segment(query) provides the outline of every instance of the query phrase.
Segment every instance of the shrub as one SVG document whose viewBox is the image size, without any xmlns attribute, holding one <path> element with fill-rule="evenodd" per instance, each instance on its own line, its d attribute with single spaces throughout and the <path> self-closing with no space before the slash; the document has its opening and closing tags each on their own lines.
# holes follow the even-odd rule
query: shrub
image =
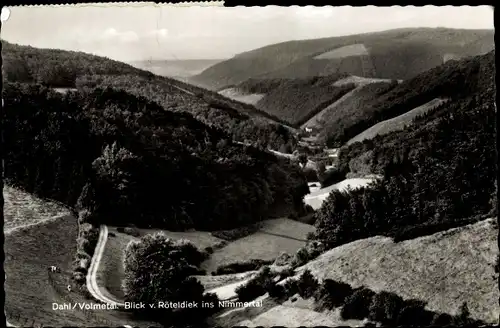
<svg viewBox="0 0 500 328">
<path fill-rule="evenodd" d="M 461 306 L 460 305 L 459 314 L 455 317 L 454 322 L 454 324 L 458 326 L 462 326 L 469 325 L 473 323 L 473 319 L 471 319 L 470 314 L 470 312 L 468 308 L 467 302 L 463 302 Z"/>
<path fill-rule="evenodd" d="M 239 273 L 255 270 L 259 269 L 264 266 L 274 262 L 271 260 L 252 259 L 247 261 L 237 262 L 232 263 L 219 266 L 215 271 L 215 275 Z"/>
<path fill-rule="evenodd" d="M 123 227 L 117 227 L 116 230 L 121 233 L 125 233 L 125 228 Z"/>
<path fill-rule="evenodd" d="M 277 300 L 282 300 L 286 296 L 286 292 L 284 287 L 282 285 L 276 284 L 270 284 L 267 289 L 267 291 L 270 297 Z"/>
<path fill-rule="evenodd" d="M 216 237 L 222 239 L 226 241 L 233 241 L 247 236 L 254 233 L 259 230 L 261 226 L 260 223 L 257 223 L 253 224 L 237 228 L 228 230 L 224 230 L 214 231 L 211 234 Z"/>
<path fill-rule="evenodd" d="M 346 179 L 346 172 L 340 171 L 339 169 L 335 168 L 331 168 L 319 176 L 319 180 L 321 185 L 321 188 L 325 188 Z"/>
<path fill-rule="evenodd" d="M 203 302 L 206 304 L 210 304 L 213 306 L 207 307 L 202 307 L 204 314 L 205 318 L 219 311 L 220 309 L 219 304 L 219 300 L 218 296 L 214 293 L 207 293 L 203 295 Z"/>
<path fill-rule="evenodd" d="M 266 290 L 263 284 L 262 285 L 259 281 L 252 279 L 245 284 L 238 287 L 237 287 L 235 291 L 238 296 L 238 299 L 243 302 L 254 300 L 256 298 L 265 294 Z"/>
<path fill-rule="evenodd" d="M 315 211 L 313 207 L 311 205 L 307 204 L 306 203 L 305 208 L 306 212 L 309 213 L 314 213 Z"/>
<path fill-rule="evenodd" d="M 371 303 L 372 298 L 375 294 L 374 292 L 364 287 L 361 287 L 354 290 L 353 294 L 346 298 L 344 305 L 341 310 L 341 315 L 342 319 L 346 320 L 351 319 L 357 319 L 361 320 L 368 317 L 369 311 L 369 307 Z"/>
<path fill-rule="evenodd" d="M 117 235 L 113 232 L 108 232 L 108 236 L 110 237 L 114 237 Z"/>
<path fill-rule="evenodd" d="M 308 167 L 303 168 L 303 172 L 306 178 L 307 182 L 315 182 L 319 180 L 317 172 L 313 169 Z"/>
<path fill-rule="evenodd" d="M 209 246 L 205 248 L 205 252 L 208 254 L 213 254 L 214 250 L 212 247 Z"/>
<path fill-rule="evenodd" d="M 446 313 L 437 313 L 433 316 L 431 324 L 433 326 L 447 326 L 452 324 L 453 322 L 453 317 L 450 315 Z"/>
<path fill-rule="evenodd" d="M 274 265 L 279 266 L 283 266 L 291 263 L 292 259 L 292 256 L 289 254 L 285 252 L 281 252 L 275 260 L 274 263 Z"/>
<path fill-rule="evenodd" d="M 279 279 L 282 280 L 295 275 L 295 270 L 291 267 L 287 267 L 278 272 L 279 276 Z"/>
<path fill-rule="evenodd" d="M 298 287 L 297 280 L 293 279 L 288 279 L 284 284 L 285 292 L 288 297 L 290 297 L 298 293 Z"/>
<path fill-rule="evenodd" d="M 379 293 L 374 295 L 371 302 L 369 306 L 369 310 L 368 319 L 371 321 L 379 322 L 383 324 L 391 324 L 395 323 L 400 313 L 401 309 L 403 305 L 403 299 L 397 295 L 389 292 L 383 291 Z"/>
<path fill-rule="evenodd" d="M 135 228 L 129 227 L 125 227 L 123 232 L 127 234 L 135 237 L 139 237 L 140 236 L 140 232 Z"/>
<path fill-rule="evenodd" d="M 295 268 L 301 266 L 314 259 L 326 250 L 325 246 L 320 242 L 314 240 L 308 242 L 305 246 L 301 247 L 296 253 L 292 262 L 292 266 Z"/>
<path fill-rule="evenodd" d="M 297 283 L 298 291 L 299 295 L 303 298 L 306 299 L 312 296 L 318 287 L 319 285 L 318 280 L 313 276 L 309 270 L 305 270 L 300 277 Z"/>
<path fill-rule="evenodd" d="M 349 284 L 335 281 L 331 279 L 325 279 L 315 294 L 315 301 L 317 302 L 320 309 L 332 309 L 341 306 L 344 302 L 346 298 L 353 294 L 353 289 Z"/>
<path fill-rule="evenodd" d="M 86 273 L 85 273 L 78 271 L 73 271 L 72 277 L 75 282 L 80 285 L 86 282 Z"/>
<path fill-rule="evenodd" d="M 244 302 L 246 301 L 250 301 L 260 296 L 264 295 L 271 285 L 275 283 L 273 280 L 274 276 L 271 272 L 269 265 L 261 268 L 258 273 L 245 284 L 238 287 L 235 291 L 238 296 L 239 300 Z"/>
<path fill-rule="evenodd" d="M 87 210 L 84 209 L 78 212 L 78 221 L 80 224 L 87 223 L 92 223 L 91 221 L 92 217 L 91 216 L 91 212 Z"/>
<path fill-rule="evenodd" d="M 428 326 L 432 324 L 433 315 L 429 312 L 425 310 L 426 303 L 422 301 L 418 300 L 409 300 L 404 302 L 404 303 L 397 319 L 397 325 L 409 325 Z"/>
<path fill-rule="evenodd" d="M 90 260 L 91 258 L 91 256 L 83 250 L 82 249 L 78 249 L 76 256 L 77 259 L 86 259 Z"/>
</svg>

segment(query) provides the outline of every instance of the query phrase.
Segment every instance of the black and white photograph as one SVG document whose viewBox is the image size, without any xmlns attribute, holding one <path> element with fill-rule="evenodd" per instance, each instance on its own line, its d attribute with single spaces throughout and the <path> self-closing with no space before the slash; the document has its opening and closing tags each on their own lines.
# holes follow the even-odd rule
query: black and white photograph
<svg viewBox="0 0 500 328">
<path fill-rule="evenodd" d="M 1 7 L 2 97 L 1 133 L 5 295 L 4 312 L 7 327 L 164 327 L 168 328 L 273 327 L 491 326 L 499 324 L 498 174 L 494 8 L 490 6 L 305 6 L 225 7 L 223 2 L 173 3 L 105 3 Z"/>
</svg>

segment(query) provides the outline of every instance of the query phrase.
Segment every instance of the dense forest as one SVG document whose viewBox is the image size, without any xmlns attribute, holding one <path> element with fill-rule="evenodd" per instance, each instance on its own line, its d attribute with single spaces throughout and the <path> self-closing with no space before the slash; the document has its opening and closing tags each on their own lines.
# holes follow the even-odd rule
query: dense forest
<svg viewBox="0 0 500 328">
<path fill-rule="evenodd" d="M 388 92 L 377 98 L 362 111 L 363 115 L 356 122 L 341 129 L 330 131 L 327 137 L 327 144 L 332 147 L 340 146 L 356 135 L 379 122 L 402 114 L 414 108 L 424 104 L 436 98 L 448 98 L 452 100 L 459 99 L 478 91 L 483 83 L 484 70 L 491 68 L 483 62 L 494 59 L 494 51 L 486 55 L 468 58 L 459 61 L 451 60 L 444 64 L 420 74 L 412 79 L 404 81 Z"/>
<path fill-rule="evenodd" d="M 348 171 L 360 161 L 373 173 L 382 174 L 384 178 L 369 188 L 357 190 L 350 193 L 332 192 L 316 216 L 317 231 L 315 237 L 331 247 L 358 239 L 376 235 L 392 236 L 399 240 L 425 235 L 470 223 L 495 211 L 497 204 L 496 184 L 497 176 L 495 88 L 494 76 L 495 68 L 493 52 L 488 54 L 454 64 L 457 69 L 443 76 L 436 76 L 446 87 L 455 82 L 446 79 L 451 76 L 461 80 L 460 72 L 470 72 L 461 88 L 461 98 L 450 101 L 415 119 L 413 124 L 406 129 L 353 144 L 341 150 L 339 170 Z"/>
<path fill-rule="evenodd" d="M 98 87 L 104 88 L 109 86 L 127 91 L 138 96 L 144 96 L 150 100 L 158 103 L 168 110 L 189 112 L 204 123 L 217 127 L 227 132 L 236 140 L 280 151 L 293 152 L 297 145 L 297 139 L 291 130 L 282 126 L 280 120 L 265 112 L 261 111 L 250 105 L 241 103 L 224 97 L 216 93 L 169 78 L 156 76 L 149 72 L 138 69 L 126 64 L 106 58 L 79 52 L 51 49 L 40 49 L 28 46 L 21 46 L 2 41 L 3 71 L 6 81 L 39 84 L 53 88 Z"/>
<path fill-rule="evenodd" d="M 211 230 L 240 226 L 266 217 L 275 207 L 286 208 L 290 211 L 301 211 L 303 207 L 302 199 L 309 189 L 299 166 L 257 148 L 234 143 L 226 133 L 219 129 L 205 125 L 187 113 L 174 113 L 155 103 L 120 90 L 97 88 L 63 95 L 39 85 L 8 83 L 4 86 L 3 97 L 5 102 L 3 124 L 5 140 L 5 174 L 8 181 L 38 195 L 58 200 L 72 206 L 77 205 L 92 212 L 94 221 L 118 225 L 132 223 L 138 226 L 152 226 L 173 229 L 193 228 Z"/>
</svg>

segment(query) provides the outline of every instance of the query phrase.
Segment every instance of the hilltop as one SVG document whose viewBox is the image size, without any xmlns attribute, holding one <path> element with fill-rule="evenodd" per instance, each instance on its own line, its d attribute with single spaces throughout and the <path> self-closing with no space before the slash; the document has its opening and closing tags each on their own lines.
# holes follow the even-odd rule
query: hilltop
<svg viewBox="0 0 500 328">
<path fill-rule="evenodd" d="M 238 84 L 250 78 L 303 78 L 341 73 L 366 77 L 390 79 L 409 79 L 422 72 L 437 66 L 452 58 L 455 59 L 487 53 L 494 48 L 494 30 L 474 30 L 439 28 L 408 28 L 345 36 L 318 39 L 290 41 L 271 45 L 239 54 L 232 58 L 209 67 L 200 74 L 190 78 L 190 82 L 215 90 Z"/>
<path fill-rule="evenodd" d="M 53 88 L 58 88 L 111 87 L 124 90 L 139 96 L 144 96 L 153 101 L 160 103 L 166 110 L 188 112 L 207 124 L 215 126 L 230 132 L 233 138 L 240 141 L 248 140 L 250 143 L 257 144 L 277 150 L 285 149 L 290 152 L 295 149 L 297 142 L 293 130 L 283 125 L 279 119 L 250 105 L 227 98 L 217 93 L 194 86 L 172 78 L 157 76 L 150 72 L 136 68 L 130 65 L 102 57 L 79 52 L 53 49 L 43 49 L 13 44 L 3 41 L 2 48 L 4 78 L 8 81 L 26 83 L 37 83 Z"/>
</svg>

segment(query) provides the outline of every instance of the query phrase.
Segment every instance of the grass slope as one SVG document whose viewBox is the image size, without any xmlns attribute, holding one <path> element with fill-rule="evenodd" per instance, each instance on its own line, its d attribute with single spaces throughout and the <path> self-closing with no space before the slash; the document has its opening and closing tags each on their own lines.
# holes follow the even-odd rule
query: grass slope
<svg viewBox="0 0 500 328">
<path fill-rule="evenodd" d="M 371 139 L 378 135 L 383 135 L 389 133 L 393 131 L 404 130 L 405 126 L 411 124 L 414 118 L 427 112 L 446 101 L 445 99 L 436 98 L 403 114 L 393 118 L 378 123 L 366 130 L 356 136 L 347 142 L 347 145 L 367 139 Z"/>
<path fill-rule="evenodd" d="M 258 103 L 265 95 L 266 94 L 252 93 L 245 93 L 236 88 L 229 88 L 219 91 L 220 94 L 231 99 L 233 99 L 241 102 L 250 104 L 254 105 Z"/>
<path fill-rule="evenodd" d="M 498 229 L 492 218 L 478 223 L 394 244 L 390 238 L 376 237 L 360 240 L 334 248 L 297 270 L 297 277 L 304 269 L 308 269 L 320 279 L 328 278 L 348 283 L 355 287 L 363 285 L 377 291 L 391 291 L 406 299 L 415 298 L 428 301 L 427 308 L 434 311 L 455 314 L 462 302 L 467 302 L 473 318 L 481 319 L 491 323 L 497 322 L 499 314 L 497 305 L 499 294 L 497 283 L 498 276 L 494 272 L 494 264 L 498 253 L 497 242 Z"/>
<path fill-rule="evenodd" d="M 263 222 L 263 226 L 260 230 L 253 234 L 243 238 L 235 240 L 224 247 L 215 251 L 208 260 L 202 263 L 202 268 L 209 272 L 213 271 L 221 265 L 252 259 L 273 260 L 282 252 L 293 253 L 305 244 L 307 233 L 314 231 L 314 227 L 310 225 L 287 219 L 277 219 L 273 220 L 267 220 Z"/>
<path fill-rule="evenodd" d="M 4 231 L 7 233 L 17 227 L 34 224 L 48 219 L 53 217 L 57 217 L 70 214 L 70 211 L 65 207 L 57 203 L 41 199 L 23 191 L 17 188 L 5 185 L 3 190 L 4 202 Z"/>
<path fill-rule="evenodd" d="M 451 56 L 458 57 L 468 56 L 486 53 L 494 48 L 494 30 L 472 30 L 441 28 L 405 28 L 378 32 L 318 39 L 290 41 L 271 45 L 246 52 L 208 68 L 198 75 L 191 77 L 191 82 L 213 89 L 218 89 L 240 83 L 252 77 L 269 78 L 294 78 L 327 75 L 334 73 L 346 73 L 361 76 L 394 79 L 408 79 L 424 71 L 441 64 Z"/>
</svg>

